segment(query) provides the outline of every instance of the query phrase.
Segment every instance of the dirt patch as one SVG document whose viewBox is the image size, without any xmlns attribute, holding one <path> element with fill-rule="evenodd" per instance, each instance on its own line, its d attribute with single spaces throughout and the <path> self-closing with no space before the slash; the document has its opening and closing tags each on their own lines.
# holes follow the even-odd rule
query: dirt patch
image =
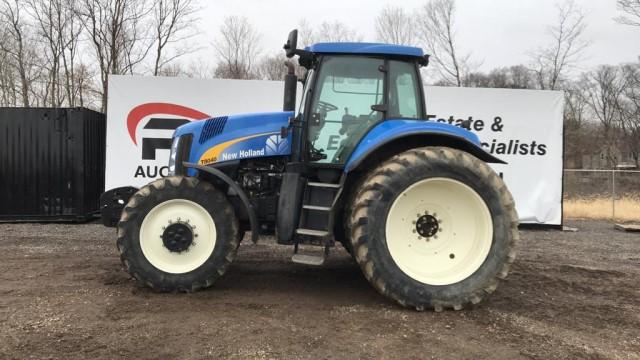
<svg viewBox="0 0 640 360">
<path fill-rule="evenodd" d="M 615 231 L 609 223 L 579 221 L 566 224 L 581 229 L 576 234 L 551 231 L 523 231 L 518 259 L 509 278 L 479 307 L 458 312 L 420 313 L 400 308 L 381 297 L 370 287 L 351 258 L 338 246 L 327 265 L 319 268 L 306 267 L 289 262 L 291 248 L 278 246 L 268 239 L 254 246 L 247 240 L 241 245 L 238 258 L 229 271 L 212 289 L 193 294 L 157 294 L 136 285 L 121 268 L 115 249 L 115 232 L 98 224 L 66 225 L 0 224 L 0 358 L 173 358 L 284 359 L 399 358 L 414 359 L 437 358 L 547 359 L 551 358 L 640 359 L 640 235 Z"/>
</svg>

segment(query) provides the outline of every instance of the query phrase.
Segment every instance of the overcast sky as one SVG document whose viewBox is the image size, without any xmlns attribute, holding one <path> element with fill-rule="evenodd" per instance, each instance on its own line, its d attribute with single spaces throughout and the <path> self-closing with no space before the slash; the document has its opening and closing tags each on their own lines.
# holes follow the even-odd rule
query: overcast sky
<svg viewBox="0 0 640 360">
<path fill-rule="evenodd" d="M 457 19 L 459 43 L 463 50 L 473 52 L 474 61 L 482 62 L 482 70 L 527 62 L 527 53 L 549 41 L 545 29 L 557 19 L 556 0 L 457 0 Z M 375 41 L 375 17 L 386 4 L 400 5 L 409 10 L 422 6 L 427 0 L 405 0 L 392 2 L 385 0 L 329 0 L 313 1 L 291 0 L 216 0 L 203 2 L 204 9 L 201 13 L 202 36 L 198 41 L 211 42 L 211 38 L 216 35 L 219 24 L 226 16 L 239 15 L 247 17 L 262 34 L 262 51 L 271 54 L 279 52 L 289 31 L 297 26 L 301 19 L 306 19 L 309 24 L 316 25 L 324 21 L 339 20 L 358 30 L 364 37 L 364 41 Z M 612 19 L 618 14 L 615 0 L 577 0 L 587 14 L 587 38 L 591 39 L 592 45 L 585 54 L 581 66 L 585 68 L 604 63 L 614 64 L 636 61 L 640 53 L 640 29 L 618 24 Z M 214 56 L 213 52 L 208 45 L 198 56 Z"/>
</svg>

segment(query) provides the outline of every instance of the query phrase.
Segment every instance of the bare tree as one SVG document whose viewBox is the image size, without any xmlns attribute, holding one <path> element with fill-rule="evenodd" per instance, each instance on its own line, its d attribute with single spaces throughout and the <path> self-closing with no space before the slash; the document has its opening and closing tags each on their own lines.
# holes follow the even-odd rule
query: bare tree
<svg viewBox="0 0 640 360">
<path fill-rule="evenodd" d="M 7 39 L 8 39 L 7 32 L 8 34 L 7 24 L 3 22 L 0 22 L 0 101 L 0 105 L 5 106 L 16 106 L 17 100 L 17 91 L 15 83 L 15 78 L 13 68 L 11 55 L 6 50 L 9 46 Z"/>
<path fill-rule="evenodd" d="M 628 82 L 624 93 L 624 97 L 620 104 L 621 122 L 621 126 L 625 142 L 625 147 L 631 154 L 637 168 L 640 168 L 640 63 L 636 64 L 630 64 L 623 66 L 622 73 L 623 78 Z"/>
<path fill-rule="evenodd" d="M 326 42 L 358 42 L 363 40 L 363 36 L 358 31 L 339 21 L 328 22 L 326 21 L 323 22 L 315 28 L 311 27 L 307 21 L 303 19 L 299 24 L 299 32 L 300 36 L 298 46 L 301 47 L 310 45 L 315 43 Z"/>
<path fill-rule="evenodd" d="M 463 85 L 469 87 L 496 88 L 525 89 L 531 89 L 535 88 L 531 73 L 524 65 L 518 65 L 514 66 L 495 69 L 486 74 L 481 72 L 471 72 L 466 74 L 463 80 Z"/>
<path fill-rule="evenodd" d="M 163 67 L 179 57 L 189 53 L 193 50 L 188 45 L 187 40 L 195 35 L 194 30 L 195 19 L 194 14 L 198 10 L 193 0 L 155 0 L 153 13 L 154 17 L 155 47 L 155 58 L 153 72 L 154 76 L 158 76 Z M 166 54 L 166 48 L 171 44 L 177 44 L 182 45 L 179 50 L 170 55 Z"/>
<path fill-rule="evenodd" d="M 146 0 L 129 1 L 125 0 L 81 0 L 77 10 L 93 48 L 100 71 L 100 78 L 102 87 L 101 98 L 101 110 L 106 113 L 106 108 L 108 93 L 108 74 L 120 74 L 133 73 L 135 67 L 143 61 L 148 53 L 153 43 L 149 39 L 146 17 L 152 9 Z"/>
<path fill-rule="evenodd" d="M 193 78 L 202 79 L 215 78 L 215 65 L 210 62 L 209 59 L 199 58 L 188 63 L 183 66 L 184 68 L 182 74 L 188 77 Z"/>
<path fill-rule="evenodd" d="M 619 9 L 626 14 L 615 18 L 616 21 L 622 24 L 634 26 L 640 26 L 640 0 L 618 0 L 617 3 Z"/>
<path fill-rule="evenodd" d="M 248 79 L 254 77 L 253 68 L 254 62 L 261 51 L 259 45 L 260 38 L 259 33 L 255 30 L 246 17 L 231 16 L 224 19 L 219 31 L 219 34 L 214 43 L 215 49 L 219 56 L 219 60 L 216 72 L 216 77 L 236 79 Z"/>
<path fill-rule="evenodd" d="M 2 20 L 6 25 L 6 29 L 5 35 L 9 37 L 8 41 L 4 41 L 1 43 L 3 47 L 2 50 L 12 58 L 10 64 L 16 68 L 19 79 L 21 100 L 23 106 L 30 107 L 30 88 L 32 79 L 29 75 L 29 69 L 32 65 L 30 55 L 36 54 L 29 54 L 27 46 L 26 32 L 24 19 L 21 10 L 22 6 L 18 0 L 3 0 L 0 9 L 0 16 Z"/>
<path fill-rule="evenodd" d="M 257 70 L 259 79 L 280 81 L 284 79 L 284 78 L 287 73 L 287 69 L 285 65 L 286 57 L 282 55 L 277 54 L 270 56 L 264 57 L 258 66 Z"/>
<path fill-rule="evenodd" d="M 576 81 L 568 84 L 565 88 L 564 126 L 564 134 L 565 138 L 564 147 L 564 155 L 567 167 L 576 168 L 583 168 L 583 155 L 586 155 L 585 151 L 589 148 L 585 134 L 586 126 L 589 119 L 587 98 L 585 92 L 586 85 L 584 81 Z"/>
<path fill-rule="evenodd" d="M 595 70 L 586 74 L 585 84 L 587 85 L 585 94 L 591 111 L 602 127 L 602 141 L 606 155 L 608 166 L 614 166 L 618 164 L 617 153 L 619 143 L 619 127 L 621 118 L 620 105 L 624 93 L 627 87 L 627 81 L 622 75 L 618 67 L 607 65 L 599 67 Z"/>
<path fill-rule="evenodd" d="M 512 87 L 516 89 L 535 89 L 534 79 L 532 78 L 532 74 L 530 70 L 524 65 L 517 65 L 509 67 L 510 71 L 511 79 L 513 85 Z"/>
<path fill-rule="evenodd" d="M 547 47 L 536 50 L 530 56 L 532 59 L 532 70 L 535 72 L 539 88 L 542 89 L 555 90 L 559 88 L 561 82 L 567 74 L 579 61 L 585 49 L 589 46 L 589 42 L 584 40 L 583 36 L 586 26 L 584 13 L 574 0 L 566 0 L 565 2 L 557 5 L 558 13 L 557 23 L 548 29 L 551 40 Z"/>
<path fill-rule="evenodd" d="M 75 106 L 74 85 L 74 64 L 76 59 L 81 28 L 80 24 L 73 7 L 75 2 L 71 0 L 28 0 L 28 7 L 32 15 L 39 39 L 43 44 L 44 53 L 46 57 L 47 74 L 46 79 L 46 91 L 48 95 L 44 102 L 54 107 L 59 107 L 66 101 L 70 106 Z"/>
<path fill-rule="evenodd" d="M 83 77 L 86 73 L 82 68 L 83 64 L 78 64 L 79 60 L 78 56 L 80 49 L 80 36 L 83 29 L 82 23 L 76 10 L 76 0 L 63 0 L 64 4 L 63 9 L 63 16 L 66 20 L 63 26 L 59 30 L 65 34 L 62 38 L 62 65 L 64 70 L 65 92 L 66 90 L 68 105 L 71 106 L 82 105 L 81 95 L 78 88 L 82 87 L 85 80 Z"/>
<path fill-rule="evenodd" d="M 470 62 L 471 54 L 461 52 L 456 41 L 455 24 L 454 20 L 456 7 L 455 0 L 430 0 L 426 5 L 419 10 L 415 21 L 418 38 L 432 58 L 434 65 L 440 76 L 440 83 L 448 85 L 462 86 L 465 73 L 470 72 L 471 63 Z"/>
<path fill-rule="evenodd" d="M 164 64 L 166 65 L 162 66 L 154 76 L 176 77 L 181 76 L 187 76 L 185 69 L 180 63 L 174 62 L 175 63 Z"/>
<path fill-rule="evenodd" d="M 402 45 L 414 45 L 416 42 L 416 34 L 413 22 L 414 22 L 413 18 L 401 7 L 387 5 L 382 10 L 376 19 L 375 24 L 376 36 L 379 41 L 387 43 Z"/>
<path fill-rule="evenodd" d="M 297 45 L 300 49 L 310 45 L 314 43 L 314 31 L 310 23 L 304 18 L 299 21 L 297 28 L 298 30 L 298 43 Z"/>
<path fill-rule="evenodd" d="M 96 89 L 93 80 L 95 74 L 88 65 L 81 62 L 73 65 L 74 68 L 73 75 L 72 99 L 74 99 L 72 106 L 86 107 L 99 109 L 102 105 L 102 94 L 101 90 Z"/>
<path fill-rule="evenodd" d="M 18 87 L 15 81 L 16 78 L 14 68 L 12 61 L 13 60 L 10 54 L 3 50 L 7 46 L 4 44 L 0 46 L 0 80 L 1 104 L 4 106 L 18 106 Z M 5 31 L 0 31 L 0 42 L 5 42 L 6 38 L 4 35 Z"/>
</svg>

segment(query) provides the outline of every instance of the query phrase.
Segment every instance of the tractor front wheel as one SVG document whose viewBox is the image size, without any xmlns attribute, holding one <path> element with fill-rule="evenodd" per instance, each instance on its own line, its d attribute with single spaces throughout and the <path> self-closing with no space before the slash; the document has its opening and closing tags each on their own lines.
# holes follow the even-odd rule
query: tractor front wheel
<svg viewBox="0 0 640 360">
<path fill-rule="evenodd" d="M 518 238 L 518 221 L 513 200 L 503 181 L 488 165 L 467 153 L 449 148 L 434 147 L 410 150 L 395 156 L 371 172 L 356 195 L 350 218 L 351 239 L 355 257 L 365 276 L 379 292 L 402 305 L 420 310 L 431 308 L 438 311 L 445 308 L 462 309 L 465 305 L 478 303 L 485 295 L 494 291 L 499 279 L 504 279 L 515 256 L 515 243 Z"/>
<path fill-rule="evenodd" d="M 210 184 L 191 177 L 179 177 L 175 176 L 157 180 L 147 185 L 134 194 L 124 209 L 118 227 L 118 238 L 117 243 L 122 262 L 128 272 L 140 283 L 158 291 L 169 292 L 190 292 L 211 286 L 226 270 L 235 257 L 240 238 L 237 219 L 233 209 L 223 193 L 216 189 Z"/>
</svg>

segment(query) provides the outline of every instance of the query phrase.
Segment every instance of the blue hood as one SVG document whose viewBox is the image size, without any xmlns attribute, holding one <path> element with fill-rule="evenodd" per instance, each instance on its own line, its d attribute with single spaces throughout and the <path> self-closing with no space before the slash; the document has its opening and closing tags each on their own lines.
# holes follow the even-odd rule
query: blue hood
<svg viewBox="0 0 640 360">
<path fill-rule="evenodd" d="M 280 137 L 281 127 L 288 127 L 289 119 L 295 114 L 291 112 L 272 112 L 270 113 L 259 113 L 224 116 L 192 122 L 178 127 L 174 133 L 174 137 L 191 134 L 193 138 L 189 158 L 190 162 L 206 165 L 225 161 L 272 156 L 291 155 L 291 141 L 290 136 L 284 139 Z"/>
<path fill-rule="evenodd" d="M 256 113 L 242 114 L 213 118 L 214 119 L 226 118 L 226 123 L 221 133 L 216 136 L 211 138 L 211 140 L 215 139 L 215 143 L 223 142 L 237 138 L 251 135 L 269 132 L 280 131 L 282 126 L 288 126 L 288 120 L 295 114 L 292 112 L 267 112 L 265 113 Z M 181 136 L 187 134 L 194 134 L 194 143 L 199 141 L 203 128 L 207 122 L 213 119 L 203 119 L 205 120 L 194 121 L 179 127 L 175 131 L 174 136 Z"/>
</svg>

